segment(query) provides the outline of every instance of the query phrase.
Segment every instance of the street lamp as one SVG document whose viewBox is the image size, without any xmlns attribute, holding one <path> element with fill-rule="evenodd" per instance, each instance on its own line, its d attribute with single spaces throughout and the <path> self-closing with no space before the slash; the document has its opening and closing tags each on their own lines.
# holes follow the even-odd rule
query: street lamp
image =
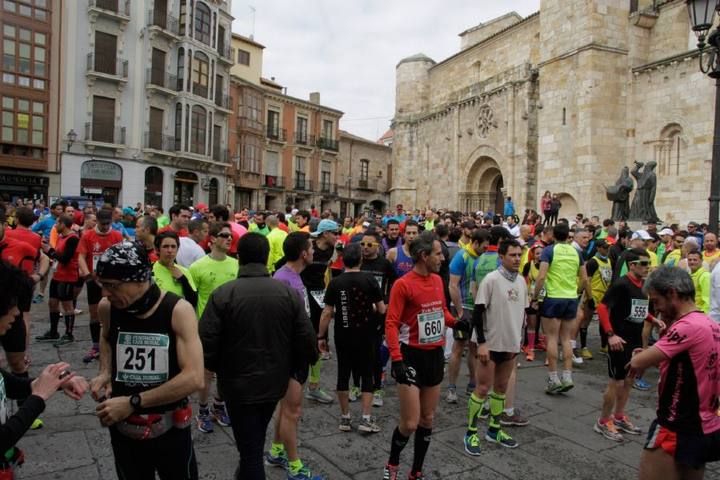
<svg viewBox="0 0 720 480">
<path fill-rule="evenodd" d="M 708 34 L 713 25 L 716 14 L 720 6 L 720 0 L 686 0 L 692 29 L 698 38 L 698 42 L 700 70 L 711 78 L 715 79 L 716 90 L 715 107 L 714 134 L 712 156 L 709 204 L 709 231 L 718 234 L 718 222 L 720 215 L 720 30 L 716 28 Z"/>
<path fill-rule="evenodd" d="M 71 129 L 67 134 L 66 136 L 67 140 L 67 151 L 69 152 L 71 147 L 76 140 L 77 138 L 77 133 L 71 127 Z"/>
</svg>

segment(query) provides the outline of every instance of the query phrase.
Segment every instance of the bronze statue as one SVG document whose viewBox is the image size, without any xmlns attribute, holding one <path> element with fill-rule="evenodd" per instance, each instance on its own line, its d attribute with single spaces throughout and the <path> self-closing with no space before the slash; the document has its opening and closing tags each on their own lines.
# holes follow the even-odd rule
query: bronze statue
<svg viewBox="0 0 720 480">
<path fill-rule="evenodd" d="M 630 215 L 629 219 L 632 221 L 639 221 L 651 223 L 656 223 L 660 221 L 657 215 L 654 205 L 657 183 L 655 168 L 657 164 L 655 161 L 651 161 L 646 164 L 636 161 L 631 174 L 637 181 L 637 190 L 630 209 Z M 644 165 L 642 172 L 639 171 Z"/>
<path fill-rule="evenodd" d="M 613 202 L 611 217 L 614 221 L 627 220 L 630 215 L 630 193 L 633 189 L 633 182 L 630 176 L 628 167 L 623 167 L 621 174 L 615 184 L 606 188 L 606 193 L 607 199 Z"/>
</svg>

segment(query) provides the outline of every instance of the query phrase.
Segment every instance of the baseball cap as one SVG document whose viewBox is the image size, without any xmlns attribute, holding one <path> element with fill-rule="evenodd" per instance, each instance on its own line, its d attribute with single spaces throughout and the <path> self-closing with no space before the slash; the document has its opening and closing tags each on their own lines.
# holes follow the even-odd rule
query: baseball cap
<svg viewBox="0 0 720 480">
<path fill-rule="evenodd" d="M 663 236 L 667 235 L 669 236 L 673 236 L 674 234 L 674 232 L 669 228 L 664 228 L 658 232 L 658 235 Z"/>
<path fill-rule="evenodd" d="M 208 206 L 204 203 L 198 203 L 195 207 L 196 210 L 199 211 L 203 212 L 204 210 L 208 209 Z"/>
<path fill-rule="evenodd" d="M 631 240 L 641 239 L 646 241 L 647 240 L 652 240 L 652 238 L 646 230 L 639 230 L 635 232 L 634 232 L 631 238 Z"/>
<path fill-rule="evenodd" d="M 311 236 L 316 237 L 320 235 L 325 232 L 337 232 L 339 229 L 339 225 L 335 221 L 327 219 L 323 219 L 319 224 L 315 232 L 311 233 Z"/>
</svg>

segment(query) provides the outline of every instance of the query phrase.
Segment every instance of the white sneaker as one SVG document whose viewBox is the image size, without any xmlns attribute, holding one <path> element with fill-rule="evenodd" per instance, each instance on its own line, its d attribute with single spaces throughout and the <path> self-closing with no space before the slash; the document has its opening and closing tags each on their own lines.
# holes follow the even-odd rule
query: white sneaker
<svg viewBox="0 0 720 480">
<path fill-rule="evenodd" d="M 449 387 L 448 390 L 446 400 L 448 403 L 455 404 L 458 402 L 458 398 L 455 387 Z"/>
<path fill-rule="evenodd" d="M 377 407 L 382 407 L 384 404 L 384 391 L 382 390 L 376 390 L 373 394 L 372 406 Z"/>
<path fill-rule="evenodd" d="M 576 356 L 574 350 L 572 360 L 573 365 L 582 365 L 584 362 L 583 358 L 580 356 Z"/>
</svg>

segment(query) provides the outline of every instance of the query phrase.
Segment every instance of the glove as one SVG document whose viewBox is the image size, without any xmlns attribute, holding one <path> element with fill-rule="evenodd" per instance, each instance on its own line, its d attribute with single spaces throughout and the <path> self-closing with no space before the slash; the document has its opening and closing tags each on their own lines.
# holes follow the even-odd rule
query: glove
<svg viewBox="0 0 720 480">
<path fill-rule="evenodd" d="M 407 367 L 402 360 L 400 361 L 393 361 L 391 367 L 391 371 L 392 377 L 396 380 L 398 384 L 415 385 L 415 378 L 416 374 L 415 370 L 411 367 Z"/>
<path fill-rule="evenodd" d="M 471 336 L 472 330 L 472 326 L 467 319 L 459 319 L 453 328 L 453 338 L 456 340 L 467 340 Z"/>
</svg>

